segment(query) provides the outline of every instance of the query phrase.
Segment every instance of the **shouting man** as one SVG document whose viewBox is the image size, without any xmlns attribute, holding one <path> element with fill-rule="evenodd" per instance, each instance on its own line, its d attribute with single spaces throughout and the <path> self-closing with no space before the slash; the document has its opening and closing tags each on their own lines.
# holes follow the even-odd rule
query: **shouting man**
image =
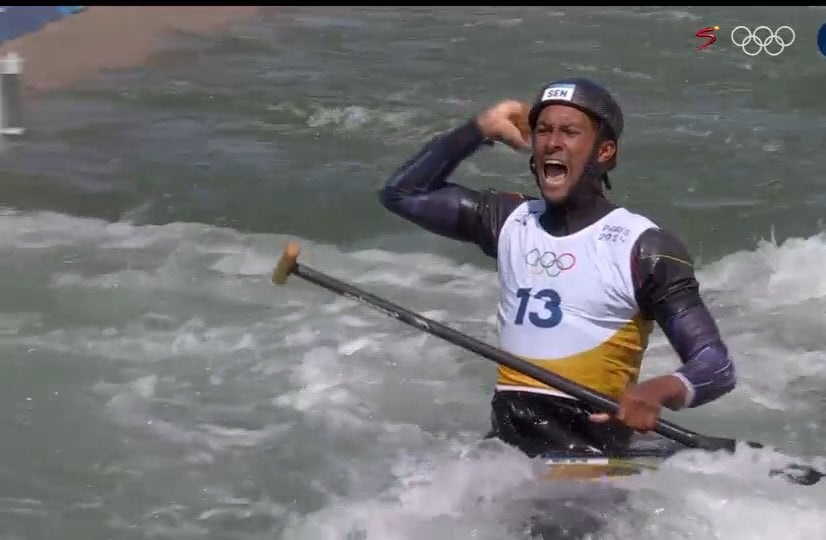
<svg viewBox="0 0 826 540">
<path fill-rule="evenodd" d="M 645 217 L 618 206 L 606 198 L 605 189 L 611 189 L 607 173 L 616 166 L 623 121 L 622 110 L 608 91 L 588 79 L 572 78 L 545 85 L 531 107 L 514 100 L 503 101 L 450 132 L 432 140 L 391 176 L 379 197 L 384 207 L 435 234 L 477 244 L 485 254 L 497 259 L 500 288 L 499 312 L 500 348 L 618 401 L 621 407 L 615 416 L 601 413 L 559 391 L 501 365 L 492 402 L 492 435 L 532 456 L 555 450 L 622 451 L 634 430 L 652 430 L 663 406 L 675 410 L 707 404 L 734 389 L 735 369 L 716 324 L 702 300 L 690 255 L 680 240 Z M 477 191 L 446 181 L 458 165 L 484 145 L 499 142 L 531 154 L 529 164 L 541 197 L 491 190 Z M 675 372 L 637 383 L 642 359 L 655 320 L 683 362 Z"/>
</svg>

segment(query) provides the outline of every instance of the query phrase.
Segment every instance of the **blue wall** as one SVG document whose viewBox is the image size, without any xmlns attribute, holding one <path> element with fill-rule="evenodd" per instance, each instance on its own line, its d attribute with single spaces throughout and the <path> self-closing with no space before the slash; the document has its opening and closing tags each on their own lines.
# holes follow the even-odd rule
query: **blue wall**
<svg viewBox="0 0 826 540">
<path fill-rule="evenodd" d="M 0 43 L 11 40 L 26 34 L 38 31 L 47 24 L 61 19 L 82 11 L 87 6 L 0 6 Z"/>
</svg>

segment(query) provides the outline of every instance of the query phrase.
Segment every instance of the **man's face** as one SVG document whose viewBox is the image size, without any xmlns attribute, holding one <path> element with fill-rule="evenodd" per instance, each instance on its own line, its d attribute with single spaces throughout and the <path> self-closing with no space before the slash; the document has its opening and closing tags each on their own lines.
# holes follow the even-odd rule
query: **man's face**
<svg viewBox="0 0 826 540">
<path fill-rule="evenodd" d="M 539 115 L 533 137 L 533 156 L 536 168 L 537 183 L 545 199 L 555 203 L 564 201 L 581 177 L 593 153 L 598 134 L 596 124 L 592 118 L 577 108 L 565 105 L 554 104 L 544 108 Z M 597 158 L 599 163 L 610 160 L 617 149 L 613 141 L 603 141 L 598 149 Z"/>
</svg>

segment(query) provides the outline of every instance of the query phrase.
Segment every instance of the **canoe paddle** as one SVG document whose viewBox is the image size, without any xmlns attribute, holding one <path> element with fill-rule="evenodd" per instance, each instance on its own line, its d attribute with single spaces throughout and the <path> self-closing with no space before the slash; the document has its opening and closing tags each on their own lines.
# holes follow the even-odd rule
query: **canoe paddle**
<svg viewBox="0 0 826 540">
<path fill-rule="evenodd" d="M 594 391 L 538 366 L 425 317 L 298 262 L 300 247 L 291 241 L 286 247 L 272 275 L 273 284 L 284 284 L 289 276 L 293 274 L 347 298 L 363 303 L 389 316 L 425 332 L 429 333 L 562 391 L 590 405 L 595 409 L 615 413 L 619 410 L 619 404 L 606 395 Z M 711 451 L 723 450 L 733 453 L 739 441 L 753 448 L 765 448 L 762 443 L 702 435 L 659 418 L 653 430 L 663 436 L 688 447 Z M 817 483 L 826 473 L 807 465 L 793 464 L 781 470 L 771 470 L 770 476 L 781 476 L 796 484 L 809 485 Z"/>
</svg>

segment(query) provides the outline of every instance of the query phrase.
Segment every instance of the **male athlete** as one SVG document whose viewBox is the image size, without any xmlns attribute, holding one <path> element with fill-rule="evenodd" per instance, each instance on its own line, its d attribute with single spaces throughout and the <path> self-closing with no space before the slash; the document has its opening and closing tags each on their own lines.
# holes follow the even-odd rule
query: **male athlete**
<svg viewBox="0 0 826 540">
<path fill-rule="evenodd" d="M 553 82 L 542 89 L 531 109 L 516 100 L 503 101 L 450 132 L 431 140 L 390 178 L 379 196 L 384 207 L 436 234 L 477 244 L 485 254 L 497 259 L 500 288 L 499 312 L 500 348 L 619 401 L 620 407 L 615 416 L 591 410 L 586 404 L 501 365 L 492 401 L 491 434 L 533 456 L 552 450 L 619 451 L 626 447 L 634 429 L 643 432 L 653 429 L 662 406 L 674 410 L 706 404 L 733 390 L 736 370 L 714 320 L 701 299 L 691 259 L 683 243 L 645 217 L 611 203 L 603 190 L 611 186 L 606 173 L 616 167 L 618 143 L 623 127 L 623 112 L 608 91 L 587 79 L 575 78 Z M 498 141 L 531 154 L 529 164 L 542 198 L 491 190 L 474 191 L 446 180 L 458 165 L 481 147 Z M 637 384 L 641 361 L 655 320 L 683 362 L 680 369 Z"/>
</svg>

